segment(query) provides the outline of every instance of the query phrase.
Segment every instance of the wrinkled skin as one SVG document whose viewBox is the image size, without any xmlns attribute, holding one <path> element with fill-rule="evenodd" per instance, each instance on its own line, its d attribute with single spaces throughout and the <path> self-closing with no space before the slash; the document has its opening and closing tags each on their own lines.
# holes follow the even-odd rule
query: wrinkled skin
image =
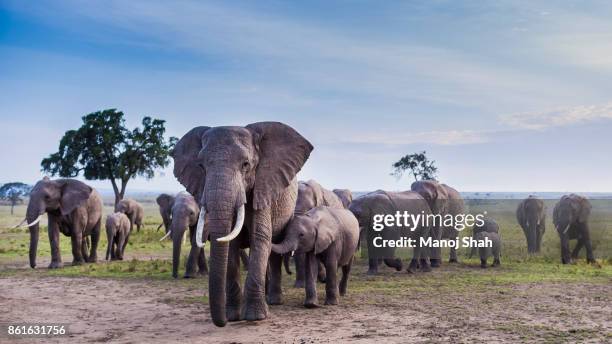
<svg viewBox="0 0 612 344">
<path fill-rule="evenodd" d="M 372 228 L 373 216 L 377 214 L 394 214 L 399 210 L 402 214 L 405 210 L 410 214 L 431 214 L 429 206 L 423 197 L 414 191 L 395 192 L 377 190 L 354 199 L 348 208 L 358 219 L 361 235 L 365 237 L 369 259 L 369 266 L 368 275 L 377 274 L 380 263 L 384 261 L 386 265 L 400 271 L 402 267 L 401 259 L 395 259 L 395 248 L 376 249 L 377 255 L 373 258 L 373 239 L 377 236 L 381 236 L 385 239 L 392 239 L 397 240 L 401 236 L 413 238 L 418 243 L 421 237 L 426 239 L 429 235 L 429 228 L 420 226 L 413 231 L 406 231 L 405 227 L 398 228 L 394 227 L 388 227 L 380 232 L 375 232 Z M 416 245 L 413 250 L 413 256 L 407 271 L 414 274 L 419 267 L 424 272 L 431 271 L 428 256 L 429 250 Z"/>
<path fill-rule="evenodd" d="M 303 214 L 318 206 L 327 206 L 340 209 L 344 208 L 343 202 L 337 195 L 337 194 L 323 187 L 317 182 L 313 180 L 305 181 L 300 181 L 298 184 L 298 197 L 296 202 L 295 215 Z M 296 253 L 294 256 L 296 271 L 296 275 L 295 288 L 303 288 L 305 281 L 305 263 L 306 255 L 303 253 Z M 324 264 L 320 264 L 318 270 L 318 281 L 325 282 L 326 277 L 325 268 Z"/>
<path fill-rule="evenodd" d="M 292 251 L 306 255 L 306 296 L 304 304 L 307 308 L 317 307 L 317 296 L 315 279 L 314 275 L 318 267 L 318 260 L 324 261 L 327 273 L 326 280 L 326 305 L 338 305 L 338 294 L 345 295 L 350 271 L 354 255 L 357 248 L 359 235 L 359 222 L 349 210 L 319 206 L 304 214 L 295 216 L 286 229 L 285 239 L 280 244 L 272 244 L 272 251 L 282 255 Z M 337 281 L 337 268 L 342 267 L 343 276 L 338 287 Z"/>
<path fill-rule="evenodd" d="M 516 213 L 517 220 L 524 232 L 526 239 L 529 253 L 531 254 L 540 252 L 541 246 L 541 241 L 545 231 L 546 209 L 543 201 L 535 196 L 531 195 L 529 197 L 519 203 Z"/>
<path fill-rule="evenodd" d="M 128 218 L 125 214 L 118 212 L 107 215 L 106 222 L 106 229 L 108 245 L 107 244 L 106 260 L 123 260 L 124 250 L 127 245 L 130 232 L 130 222 Z"/>
<path fill-rule="evenodd" d="M 463 199 L 457 190 L 445 184 L 438 183 L 437 181 L 427 180 L 414 182 L 411 186 L 411 190 L 420 194 L 428 203 L 433 214 L 439 214 L 443 216 L 448 215 L 454 216 L 465 212 L 465 207 Z M 430 233 L 434 240 L 447 239 L 455 239 L 458 235 L 458 231 L 453 227 L 433 226 Z M 439 267 L 441 264 L 441 248 L 437 247 L 430 248 L 431 267 Z M 449 263 L 454 263 L 458 262 L 456 248 L 452 247 L 450 251 Z"/>
<path fill-rule="evenodd" d="M 115 207 L 115 212 L 120 212 L 126 214 L 130 221 L 131 227 L 130 232 L 135 224 L 137 228 L 138 233 L 143 223 L 144 213 L 144 208 L 136 201 L 132 199 L 125 199 L 118 202 Z"/>
<path fill-rule="evenodd" d="M 196 246 L 196 227 L 200 213 L 200 209 L 197 203 L 193 197 L 187 193 L 183 192 L 177 195 L 172 203 L 171 214 L 171 220 L 169 228 L 170 233 L 173 243 L 173 251 L 172 274 L 174 278 L 178 278 L 178 268 L 180 264 L 180 256 L 183 238 L 185 234 L 186 229 L 189 229 L 189 236 L 191 244 L 191 249 L 186 264 L 186 270 L 183 278 L 194 278 L 197 274 L 204 275 L 208 274 L 208 269 L 204 249 Z M 196 265 L 199 270 L 196 272 Z"/>
<path fill-rule="evenodd" d="M 480 231 L 474 235 L 474 239 L 480 241 L 488 239 L 492 241 L 492 247 L 478 247 L 479 255 L 481 262 L 481 268 L 487 268 L 487 263 L 488 257 L 493 257 L 493 262 L 491 266 L 495 267 L 500 265 L 501 239 L 499 234 L 495 232 Z"/>
<path fill-rule="evenodd" d="M 79 265 L 85 262 L 97 262 L 97 246 L 99 241 L 103 206 L 102 199 L 97 191 L 89 186 L 79 181 L 70 179 L 63 179 L 51 180 L 45 177 L 34 186 L 30 194 L 30 199 L 26 213 L 26 219 L 29 224 L 33 223 L 40 215 L 47 213 L 48 219 L 48 231 L 50 242 L 52 259 L 49 268 L 58 268 L 62 266 L 59 244 L 59 232 L 71 238 L 73 260 L 72 265 Z M 39 236 L 39 223 L 29 226 L 30 236 L 29 259 L 31 268 L 36 268 L 36 254 Z M 89 254 L 87 250 L 87 236 L 91 236 L 91 245 Z"/>
<path fill-rule="evenodd" d="M 482 232 L 491 233 L 495 233 L 499 234 L 499 226 L 496 221 L 489 217 L 485 217 L 482 224 L 475 224 L 472 229 L 472 238 L 476 239 L 477 235 Z M 471 247 L 470 258 L 474 255 L 479 248 L 475 247 Z"/>
<path fill-rule="evenodd" d="M 571 263 L 573 259 L 577 259 L 579 252 L 583 246 L 586 248 L 587 261 L 590 263 L 595 263 L 590 237 L 589 220 L 591 209 L 591 204 L 585 197 L 574 194 L 570 194 L 562 197 L 555 207 L 553 213 L 553 222 L 559 235 L 561 244 L 561 256 L 563 265 Z M 577 239 L 577 243 L 570 256 L 569 240 Z"/>
<path fill-rule="evenodd" d="M 208 232 L 211 241 L 209 275 L 209 298 L 212 321 L 216 326 L 225 326 L 227 321 L 248 320 L 252 321 L 265 319 L 268 315 L 268 304 L 282 304 L 281 277 L 281 256 L 270 252 L 272 243 L 282 240 L 285 227 L 293 215 L 297 194 L 297 183 L 295 176 L 308 158 L 313 148 L 309 142 L 289 126 L 275 122 L 261 122 L 242 127 L 196 127 L 182 137 L 171 154 L 174 160 L 174 175 L 206 212 L 205 232 Z M 249 266 L 243 295 L 240 283 L 240 248 L 250 247 Z M 216 240 L 228 235 L 234 227 L 241 232 L 230 242 Z M 244 227 L 234 223 L 242 209 L 245 210 Z M 266 304 L 266 273 L 269 265 L 269 275 Z"/>
<path fill-rule="evenodd" d="M 172 208 L 174 204 L 175 197 L 164 193 L 159 195 L 156 199 L 156 203 L 157 203 L 159 207 L 159 211 L 162 218 L 162 223 L 158 229 L 163 225 L 166 233 L 170 230 L 170 225 L 172 217 Z"/>
<path fill-rule="evenodd" d="M 350 190 L 346 189 L 334 189 L 333 192 L 341 201 L 345 209 L 348 209 L 353 199 L 352 193 Z"/>
</svg>

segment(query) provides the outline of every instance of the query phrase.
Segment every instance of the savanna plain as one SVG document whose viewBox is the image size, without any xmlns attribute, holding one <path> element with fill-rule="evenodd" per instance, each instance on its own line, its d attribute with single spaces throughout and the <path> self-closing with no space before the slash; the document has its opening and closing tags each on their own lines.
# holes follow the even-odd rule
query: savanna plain
<svg viewBox="0 0 612 344">
<path fill-rule="evenodd" d="M 550 220 L 554 201 L 547 201 L 548 215 L 541 255 L 528 256 L 524 235 L 513 214 L 519 201 L 491 201 L 472 205 L 473 209 L 486 207 L 489 215 L 499 222 L 503 242 L 501 267 L 481 269 L 477 257 L 468 258 L 469 249 L 460 249 L 459 264 L 444 264 L 430 273 L 409 274 L 382 267 L 378 276 L 366 276 L 367 260 L 363 251 L 359 252 L 349 281 L 348 294 L 340 299 L 340 305 L 306 309 L 302 305 L 305 291 L 293 288 L 294 275 L 283 274 L 284 305 L 270 307 L 270 319 L 256 323 L 236 322 L 222 328 L 215 327 L 210 320 L 207 296 L 208 281 L 206 277 L 174 280 L 171 276 L 171 241 L 158 241 L 165 233 L 156 230 L 161 221 L 153 195 L 137 198 L 145 207 L 145 225 L 143 230 L 132 233 L 123 261 L 105 262 L 106 236 L 103 228 L 98 253 L 98 263 L 71 267 L 70 238 L 61 236 L 61 252 L 65 267 L 49 271 L 50 251 L 44 219 L 38 249 L 38 268 L 33 270 L 28 267 L 28 229 L 9 229 L 24 218 L 25 206 L 16 206 L 14 215 L 10 215 L 10 207 L 0 205 L 0 323 L 60 323 L 68 325 L 69 337 L 23 338 L 19 342 L 83 342 L 163 343 L 172 341 L 210 343 L 284 342 L 288 343 L 351 342 L 443 342 L 462 343 L 485 342 L 597 343 L 612 342 L 612 200 L 594 201 L 591 222 L 592 240 L 597 264 L 587 265 L 582 251 L 577 264 L 565 265 L 560 264 L 559 238 Z M 325 293 L 324 285 L 318 284 L 318 294 L 322 306 Z M 105 214 L 112 213 L 112 200 L 106 199 Z M 188 254 L 188 244 L 184 244 L 183 255 Z M 470 235 L 472 230 L 466 229 L 460 235 Z M 0 343 L 8 339 L 0 336 Z"/>
</svg>

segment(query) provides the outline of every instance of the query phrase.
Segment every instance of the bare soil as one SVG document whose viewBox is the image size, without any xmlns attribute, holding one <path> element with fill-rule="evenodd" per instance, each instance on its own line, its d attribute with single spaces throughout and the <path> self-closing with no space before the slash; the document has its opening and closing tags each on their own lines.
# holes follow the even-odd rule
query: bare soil
<svg viewBox="0 0 612 344">
<path fill-rule="evenodd" d="M 342 299 L 339 306 L 304 309 L 300 297 L 290 297 L 284 305 L 270 307 L 270 319 L 256 323 L 238 322 L 229 324 L 224 328 L 215 327 L 210 320 L 208 307 L 202 297 L 204 289 L 157 280 L 14 276 L 0 277 L 0 323 L 69 323 L 70 337 L 22 339 L 18 342 L 62 343 L 66 342 L 83 343 L 109 342 L 126 343 L 257 343 L 272 342 L 295 343 L 361 343 L 382 342 L 387 343 L 428 342 L 461 343 L 484 342 L 586 342 L 599 343 L 612 341 L 612 285 L 598 284 L 529 284 L 489 288 L 479 292 L 461 291 L 434 296 L 422 291 L 405 291 L 400 295 L 349 295 Z"/>
</svg>

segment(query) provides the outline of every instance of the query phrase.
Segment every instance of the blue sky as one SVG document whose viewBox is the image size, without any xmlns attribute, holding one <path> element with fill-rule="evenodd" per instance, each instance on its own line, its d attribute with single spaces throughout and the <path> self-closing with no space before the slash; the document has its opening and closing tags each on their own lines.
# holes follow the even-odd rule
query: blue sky
<svg viewBox="0 0 612 344">
<path fill-rule="evenodd" d="M 195 125 L 241 125 L 264 120 L 282 121 L 294 127 L 312 142 L 316 148 L 299 176 L 302 180 L 313 178 L 330 188 L 343 187 L 360 190 L 409 188 L 411 180 L 390 177 L 391 163 L 408 153 L 425 150 L 440 168 L 439 179 L 464 191 L 559 191 L 612 192 L 612 20 L 612 3 L 605 1 L 409 1 L 218 2 L 182 1 L 36 1 L 0 1 L 0 118 L 2 125 L 0 183 L 15 180 L 34 181 L 41 177 L 40 160 L 57 149 L 59 139 L 65 131 L 78 126 L 82 115 L 106 108 L 118 108 L 125 112 L 130 125 L 136 125 L 145 114 L 167 120 L 168 134 L 179 137 Z M 134 179 L 129 186 L 134 190 L 179 190 L 169 167 L 150 181 Z M 96 182 L 95 186 L 110 188 L 109 182 Z"/>
</svg>

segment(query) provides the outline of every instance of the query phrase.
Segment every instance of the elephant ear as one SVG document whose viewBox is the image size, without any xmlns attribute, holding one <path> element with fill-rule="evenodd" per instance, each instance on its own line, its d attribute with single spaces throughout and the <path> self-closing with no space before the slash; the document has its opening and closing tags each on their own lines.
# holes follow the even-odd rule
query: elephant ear
<svg viewBox="0 0 612 344">
<path fill-rule="evenodd" d="M 524 208 L 526 203 L 525 200 L 524 200 L 519 203 L 519 204 L 516 211 L 516 216 L 518 221 L 521 226 L 521 227 L 525 227 L 525 210 Z"/>
<path fill-rule="evenodd" d="M 334 235 L 337 231 L 328 223 L 324 223 L 324 221 L 320 221 L 318 225 L 316 230 L 315 247 L 315 254 L 319 254 L 326 250 L 331 244 L 335 240 L 335 235 Z M 333 216 L 333 213 L 328 215 Z"/>
<path fill-rule="evenodd" d="M 68 179 L 58 181 L 62 190 L 61 191 L 60 207 L 62 215 L 67 215 L 73 212 L 76 208 L 85 204 L 93 191 L 93 188 L 80 181 Z"/>
<path fill-rule="evenodd" d="M 156 199 L 156 201 L 160 208 L 165 209 L 169 209 L 171 208 L 173 203 L 174 203 L 174 197 L 167 194 L 160 194 Z"/>
<path fill-rule="evenodd" d="M 198 154 L 202 148 L 202 136 L 211 128 L 204 126 L 200 126 L 192 129 L 179 140 L 170 155 L 171 155 L 174 161 L 174 165 L 173 174 L 178 180 L 195 199 L 199 203 L 201 199 L 201 193 L 203 189 L 205 180 L 205 170 L 198 165 L 197 160 Z"/>
<path fill-rule="evenodd" d="M 306 184 L 312 191 L 314 199 L 314 205 L 315 207 L 323 205 L 328 205 L 325 202 L 322 186 L 317 182 L 314 180 L 309 180 Z"/>
<path fill-rule="evenodd" d="M 258 210 L 270 207 L 273 201 L 279 198 L 284 189 L 289 186 L 308 158 L 314 146 L 290 126 L 277 122 L 258 122 L 246 126 L 253 134 L 254 140 L 259 152 L 259 162 L 256 171 L 253 196 L 253 209 Z"/>
<path fill-rule="evenodd" d="M 586 198 L 582 197 L 577 197 L 577 202 L 579 203 L 578 214 L 577 212 L 579 222 L 584 223 L 587 221 L 590 214 L 591 210 L 592 207 L 590 203 Z"/>
</svg>

